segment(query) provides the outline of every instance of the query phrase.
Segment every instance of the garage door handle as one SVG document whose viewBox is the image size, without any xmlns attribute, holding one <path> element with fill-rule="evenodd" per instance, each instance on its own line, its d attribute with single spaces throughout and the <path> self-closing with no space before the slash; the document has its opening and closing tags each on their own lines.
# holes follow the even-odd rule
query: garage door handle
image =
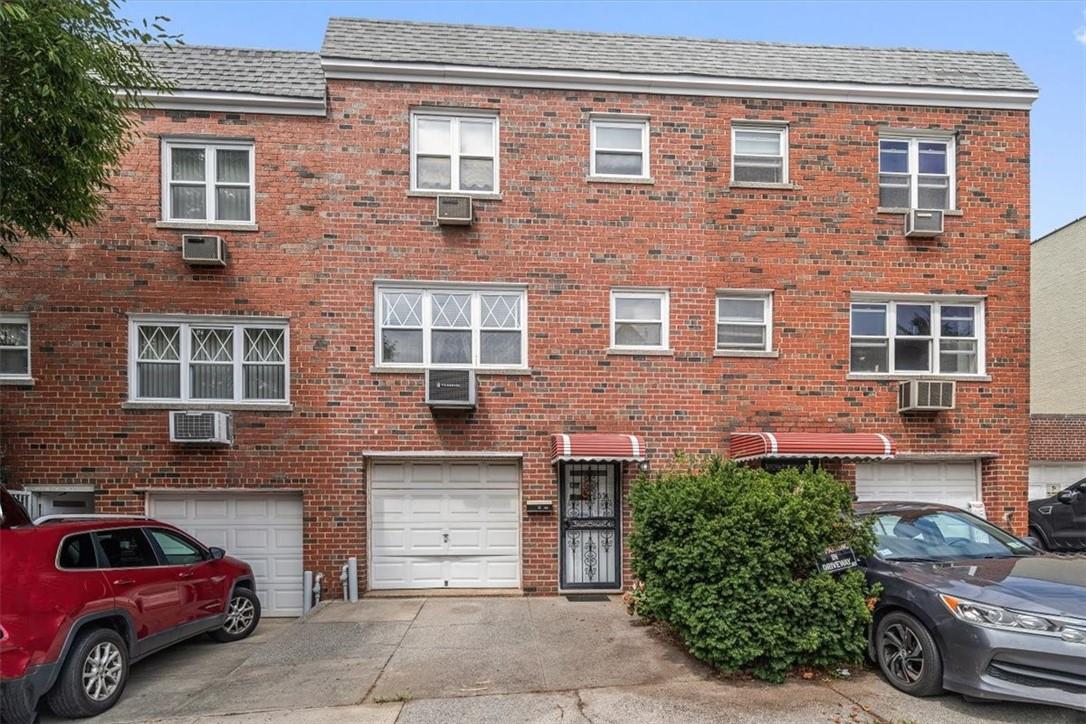
<svg viewBox="0 0 1086 724">
<path fill-rule="evenodd" d="M 113 585 L 130 585 L 135 583 L 135 579 L 118 579 L 113 581 Z"/>
<path fill-rule="evenodd" d="M 448 543 L 449 541 L 449 533 L 443 533 L 443 542 Z"/>
</svg>

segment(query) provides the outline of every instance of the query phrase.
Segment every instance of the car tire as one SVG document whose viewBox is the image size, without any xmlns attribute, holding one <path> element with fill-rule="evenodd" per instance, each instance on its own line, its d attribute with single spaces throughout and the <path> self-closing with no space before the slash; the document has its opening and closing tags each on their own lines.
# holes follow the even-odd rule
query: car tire
<svg viewBox="0 0 1086 724">
<path fill-rule="evenodd" d="M 97 628 L 81 633 L 73 645 L 62 667 L 56 683 L 46 696 L 47 705 L 56 715 L 66 718 L 83 718 L 98 715 L 110 709 L 120 698 L 127 682 L 129 666 L 127 643 L 116 631 L 106 628 Z"/>
<path fill-rule="evenodd" d="M 256 628 L 260 620 L 261 610 L 259 599 L 253 591 L 245 588 L 235 588 L 226 609 L 226 617 L 222 627 L 211 632 L 210 637 L 219 642 L 234 642 L 248 637 Z"/>
<path fill-rule="evenodd" d="M 906 693 L 920 697 L 936 695 L 943 692 L 942 682 L 943 670 L 941 656 L 935 641 L 924 625 L 910 614 L 900 611 L 893 611 L 880 620 L 876 630 L 875 647 L 878 664 L 885 678 L 896 688 Z"/>
<path fill-rule="evenodd" d="M 1033 537 L 1039 542 L 1041 551 L 1051 551 L 1052 549 L 1040 529 L 1036 527 L 1030 527 L 1028 534 Z"/>
</svg>

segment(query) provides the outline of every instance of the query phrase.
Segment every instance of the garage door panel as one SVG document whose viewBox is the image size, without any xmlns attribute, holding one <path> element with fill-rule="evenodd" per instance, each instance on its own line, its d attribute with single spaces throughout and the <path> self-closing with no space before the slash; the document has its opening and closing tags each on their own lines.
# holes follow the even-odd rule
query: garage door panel
<svg viewBox="0 0 1086 724">
<path fill-rule="evenodd" d="M 186 530 L 206 545 L 224 548 L 228 554 L 244 561 L 252 567 L 264 614 L 268 616 L 292 616 L 301 614 L 302 588 L 302 502 L 300 496 L 277 494 L 171 494 L 151 494 L 148 505 L 151 515 Z"/>
<path fill-rule="evenodd" d="M 859 464 L 856 469 L 856 492 L 858 500 L 878 500 L 941 503 L 969 510 L 971 502 L 981 500 L 977 483 L 977 465 L 973 462 L 904 462 Z"/>
<path fill-rule="evenodd" d="M 519 583 L 519 468 L 518 464 L 470 462 L 420 463 L 374 463 L 371 472 L 371 585 L 375 588 L 516 587 Z"/>
</svg>

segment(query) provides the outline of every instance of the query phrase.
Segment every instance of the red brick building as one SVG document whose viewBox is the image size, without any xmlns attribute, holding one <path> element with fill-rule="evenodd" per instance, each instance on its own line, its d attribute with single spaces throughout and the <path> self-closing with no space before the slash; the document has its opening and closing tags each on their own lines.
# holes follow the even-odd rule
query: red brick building
<svg viewBox="0 0 1086 724">
<path fill-rule="evenodd" d="M 356 555 L 363 588 L 508 587 L 539 594 L 574 588 L 613 589 L 629 584 L 626 492 L 639 464 L 662 469 L 676 452 L 727 455 L 732 432 L 763 432 L 758 459 L 817 459 L 854 484 L 860 497 L 935 499 L 984 509 L 989 519 L 1021 531 L 1026 523 L 1029 410 L 1029 108 L 1037 89 L 1003 54 L 814 47 L 336 19 L 319 55 L 190 47 L 152 54 L 177 89 L 141 113 L 143 133 L 118 174 L 100 223 L 72 238 L 18 246 L 26 264 L 0 267 L 6 365 L 0 392 L 4 481 L 32 492 L 40 511 L 151 512 L 255 562 L 269 612 L 296 612 L 303 564 L 336 588 L 340 564 Z M 220 446 L 171 443 L 171 410 L 223 410 L 232 416 L 233 444 Z M 426 370 L 474 369 L 478 395 L 473 409 L 443 410 L 426 404 Z M 900 413 L 899 383 L 919 378 L 956 382 L 952 410 Z M 221 235 L 226 266 L 193 266 L 181 258 L 183 234 Z M 471 225 L 438 225 L 434 197 L 443 193 L 473 198 Z M 904 222 L 913 208 L 942 209 L 943 232 L 907 237 Z M 788 433 L 856 435 L 812 438 Z"/>
</svg>

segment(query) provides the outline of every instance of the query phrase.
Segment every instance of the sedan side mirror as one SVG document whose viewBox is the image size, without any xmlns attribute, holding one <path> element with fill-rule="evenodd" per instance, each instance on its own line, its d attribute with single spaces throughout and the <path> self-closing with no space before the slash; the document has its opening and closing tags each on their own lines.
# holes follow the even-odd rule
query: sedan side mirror
<svg viewBox="0 0 1086 724">
<path fill-rule="evenodd" d="M 211 547 L 209 550 L 212 560 L 219 560 L 225 557 L 226 552 L 223 548 L 217 547 Z"/>
<path fill-rule="evenodd" d="M 1066 504 L 1070 504 L 1076 500 L 1080 493 L 1077 490 L 1071 489 L 1061 491 L 1057 494 L 1056 498 L 1059 503 Z"/>
<path fill-rule="evenodd" d="M 1032 547 L 1039 550 L 1043 550 L 1042 542 L 1034 536 L 1030 535 L 1026 535 L 1021 538 L 1022 541 Z"/>
</svg>

